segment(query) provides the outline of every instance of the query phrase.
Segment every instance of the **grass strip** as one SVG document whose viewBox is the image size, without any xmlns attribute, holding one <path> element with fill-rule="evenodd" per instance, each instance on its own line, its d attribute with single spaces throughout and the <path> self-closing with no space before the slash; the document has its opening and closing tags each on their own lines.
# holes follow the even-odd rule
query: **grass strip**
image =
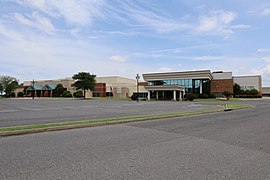
<svg viewBox="0 0 270 180">
<path fill-rule="evenodd" d="M 185 112 L 170 113 L 164 114 L 155 114 L 138 116 L 120 117 L 114 118 L 98 119 L 90 120 L 76 121 L 57 123 L 38 124 L 34 125 L 17 126 L 7 127 L 0 128 L 0 137 L 7 136 L 25 134 L 41 132 L 50 131 L 54 131 L 70 129 L 87 127 L 100 126 L 123 123 L 140 121 L 151 120 L 166 118 L 167 118 L 196 115 L 208 113 L 220 112 L 224 110 L 225 109 L 222 108 L 218 109 L 212 109 L 200 110 Z M 227 108 L 236 109 L 248 108 L 252 106 L 248 105 L 242 104 L 229 104 L 228 103 Z"/>
<path fill-rule="evenodd" d="M 16 135 L 16 131 L 19 134 L 24 134 L 38 132 L 51 131 L 56 130 L 60 130 L 76 128 L 84 127 L 99 126 L 111 124 L 123 123 L 130 122 L 138 121 L 151 120 L 165 118 L 178 117 L 185 116 L 202 114 L 206 113 L 219 112 L 223 110 L 224 109 L 209 109 L 207 110 L 200 110 L 187 112 L 183 112 L 164 114 L 157 114 L 138 116 L 121 117 L 117 118 L 112 118 L 93 120 L 76 121 L 68 122 L 56 123 L 40 124 L 32 125 L 20 126 L 6 127 L 0 128 L 0 136 L 8 136 L 10 132 L 12 136 L 13 135 Z"/>
<path fill-rule="evenodd" d="M 201 99 L 196 102 L 196 104 L 200 104 L 217 105 L 223 105 L 227 107 L 225 108 L 235 109 L 239 109 L 248 108 L 252 107 L 252 105 L 246 104 L 237 104 L 233 103 L 241 100 L 239 100 L 239 99 L 235 98 L 232 100 L 233 102 L 232 102 L 231 102 L 231 98 L 229 101 L 225 100 L 213 99 L 208 100 L 207 98 L 207 100 Z"/>
</svg>

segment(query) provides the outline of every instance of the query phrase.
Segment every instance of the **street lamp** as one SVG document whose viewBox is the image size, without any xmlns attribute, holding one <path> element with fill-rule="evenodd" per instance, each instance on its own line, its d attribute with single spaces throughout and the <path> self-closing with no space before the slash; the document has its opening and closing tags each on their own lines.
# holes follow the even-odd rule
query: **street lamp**
<svg viewBox="0 0 270 180">
<path fill-rule="evenodd" d="M 33 78 L 32 85 L 33 88 L 31 89 L 33 90 L 32 95 L 32 99 L 34 99 L 35 95 L 35 86 L 34 88 L 35 82 Z"/>
<path fill-rule="evenodd" d="M 135 78 L 136 78 L 137 82 L 137 102 L 139 102 L 139 81 L 140 77 L 138 73 Z"/>
</svg>

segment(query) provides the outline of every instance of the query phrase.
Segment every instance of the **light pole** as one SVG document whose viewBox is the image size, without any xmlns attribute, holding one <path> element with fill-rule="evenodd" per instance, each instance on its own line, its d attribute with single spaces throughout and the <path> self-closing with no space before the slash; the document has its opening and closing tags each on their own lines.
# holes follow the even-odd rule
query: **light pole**
<svg viewBox="0 0 270 180">
<path fill-rule="evenodd" d="M 34 88 L 35 82 L 33 78 L 32 85 L 33 88 L 31 89 L 33 90 L 32 95 L 32 99 L 34 99 L 35 95 L 35 86 Z"/>
<path fill-rule="evenodd" d="M 140 77 L 138 73 L 135 78 L 136 78 L 137 82 L 137 102 L 139 102 L 139 81 Z"/>
</svg>

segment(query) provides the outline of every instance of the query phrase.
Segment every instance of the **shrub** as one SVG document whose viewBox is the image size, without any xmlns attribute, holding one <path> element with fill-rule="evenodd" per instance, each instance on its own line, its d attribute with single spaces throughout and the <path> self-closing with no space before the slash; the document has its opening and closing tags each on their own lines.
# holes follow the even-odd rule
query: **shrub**
<svg viewBox="0 0 270 180">
<path fill-rule="evenodd" d="M 7 98 L 14 97 L 15 97 L 15 93 L 13 92 L 10 93 L 6 95 Z"/>
<path fill-rule="evenodd" d="M 187 96 L 186 96 L 189 101 L 193 101 L 195 99 L 195 95 L 193 94 L 187 94 Z"/>
<path fill-rule="evenodd" d="M 204 93 L 203 94 L 199 94 L 198 98 L 200 98 L 205 99 L 203 98 L 208 98 L 208 95 Z"/>
<path fill-rule="evenodd" d="M 62 97 L 72 97 L 72 95 L 70 91 L 64 91 L 62 95 Z"/>
<path fill-rule="evenodd" d="M 83 94 L 84 93 L 80 90 L 75 92 L 74 91 L 73 96 L 78 98 L 83 97 L 84 97 Z"/>
<path fill-rule="evenodd" d="M 207 96 L 210 98 L 216 98 L 216 95 L 212 93 L 211 93 Z"/>
<path fill-rule="evenodd" d="M 258 94 L 258 90 L 255 89 L 251 89 L 249 93 L 253 95 L 254 95 Z"/>
<path fill-rule="evenodd" d="M 18 92 L 17 95 L 19 97 L 23 97 L 24 95 L 24 93 L 22 92 Z"/>
<path fill-rule="evenodd" d="M 131 100 L 136 101 L 134 100 L 138 100 L 138 95 L 137 94 L 133 94 L 131 97 Z"/>
<path fill-rule="evenodd" d="M 231 97 L 232 93 L 228 91 L 224 91 L 223 94 L 228 101 Z"/>
<path fill-rule="evenodd" d="M 240 98 L 240 95 L 234 95 L 235 98 Z"/>
</svg>

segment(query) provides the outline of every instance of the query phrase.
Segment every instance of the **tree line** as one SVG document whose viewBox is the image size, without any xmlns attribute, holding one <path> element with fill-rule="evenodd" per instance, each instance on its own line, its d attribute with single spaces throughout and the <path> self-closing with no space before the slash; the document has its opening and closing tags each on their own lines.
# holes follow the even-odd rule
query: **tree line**
<svg viewBox="0 0 270 180">
<path fill-rule="evenodd" d="M 96 75 L 92 74 L 88 72 L 80 72 L 78 73 L 73 75 L 72 77 L 75 82 L 75 83 L 71 85 L 77 90 L 81 90 L 82 92 L 83 93 L 77 92 L 75 92 L 74 96 L 86 98 L 86 91 L 89 90 L 94 91 L 96 83 Z M 8 97 L 15 97 L 15 93 L 14 91 L 18 88 L 19 84 L 19 80 L 15 78 L 16 77 L 2 75 L 1 77 L 0 75 L 0 92 L 1 96 Z M 72 96 L 70 92 L 66 91 L 66 87 L 65 89 L 61 84 L 58 84 L 55 89 L 55 93 L 60 96 L 63 96 L 68 97 Z M 26 91 L 26 88 L 23 90 Z"/>
</svg>

